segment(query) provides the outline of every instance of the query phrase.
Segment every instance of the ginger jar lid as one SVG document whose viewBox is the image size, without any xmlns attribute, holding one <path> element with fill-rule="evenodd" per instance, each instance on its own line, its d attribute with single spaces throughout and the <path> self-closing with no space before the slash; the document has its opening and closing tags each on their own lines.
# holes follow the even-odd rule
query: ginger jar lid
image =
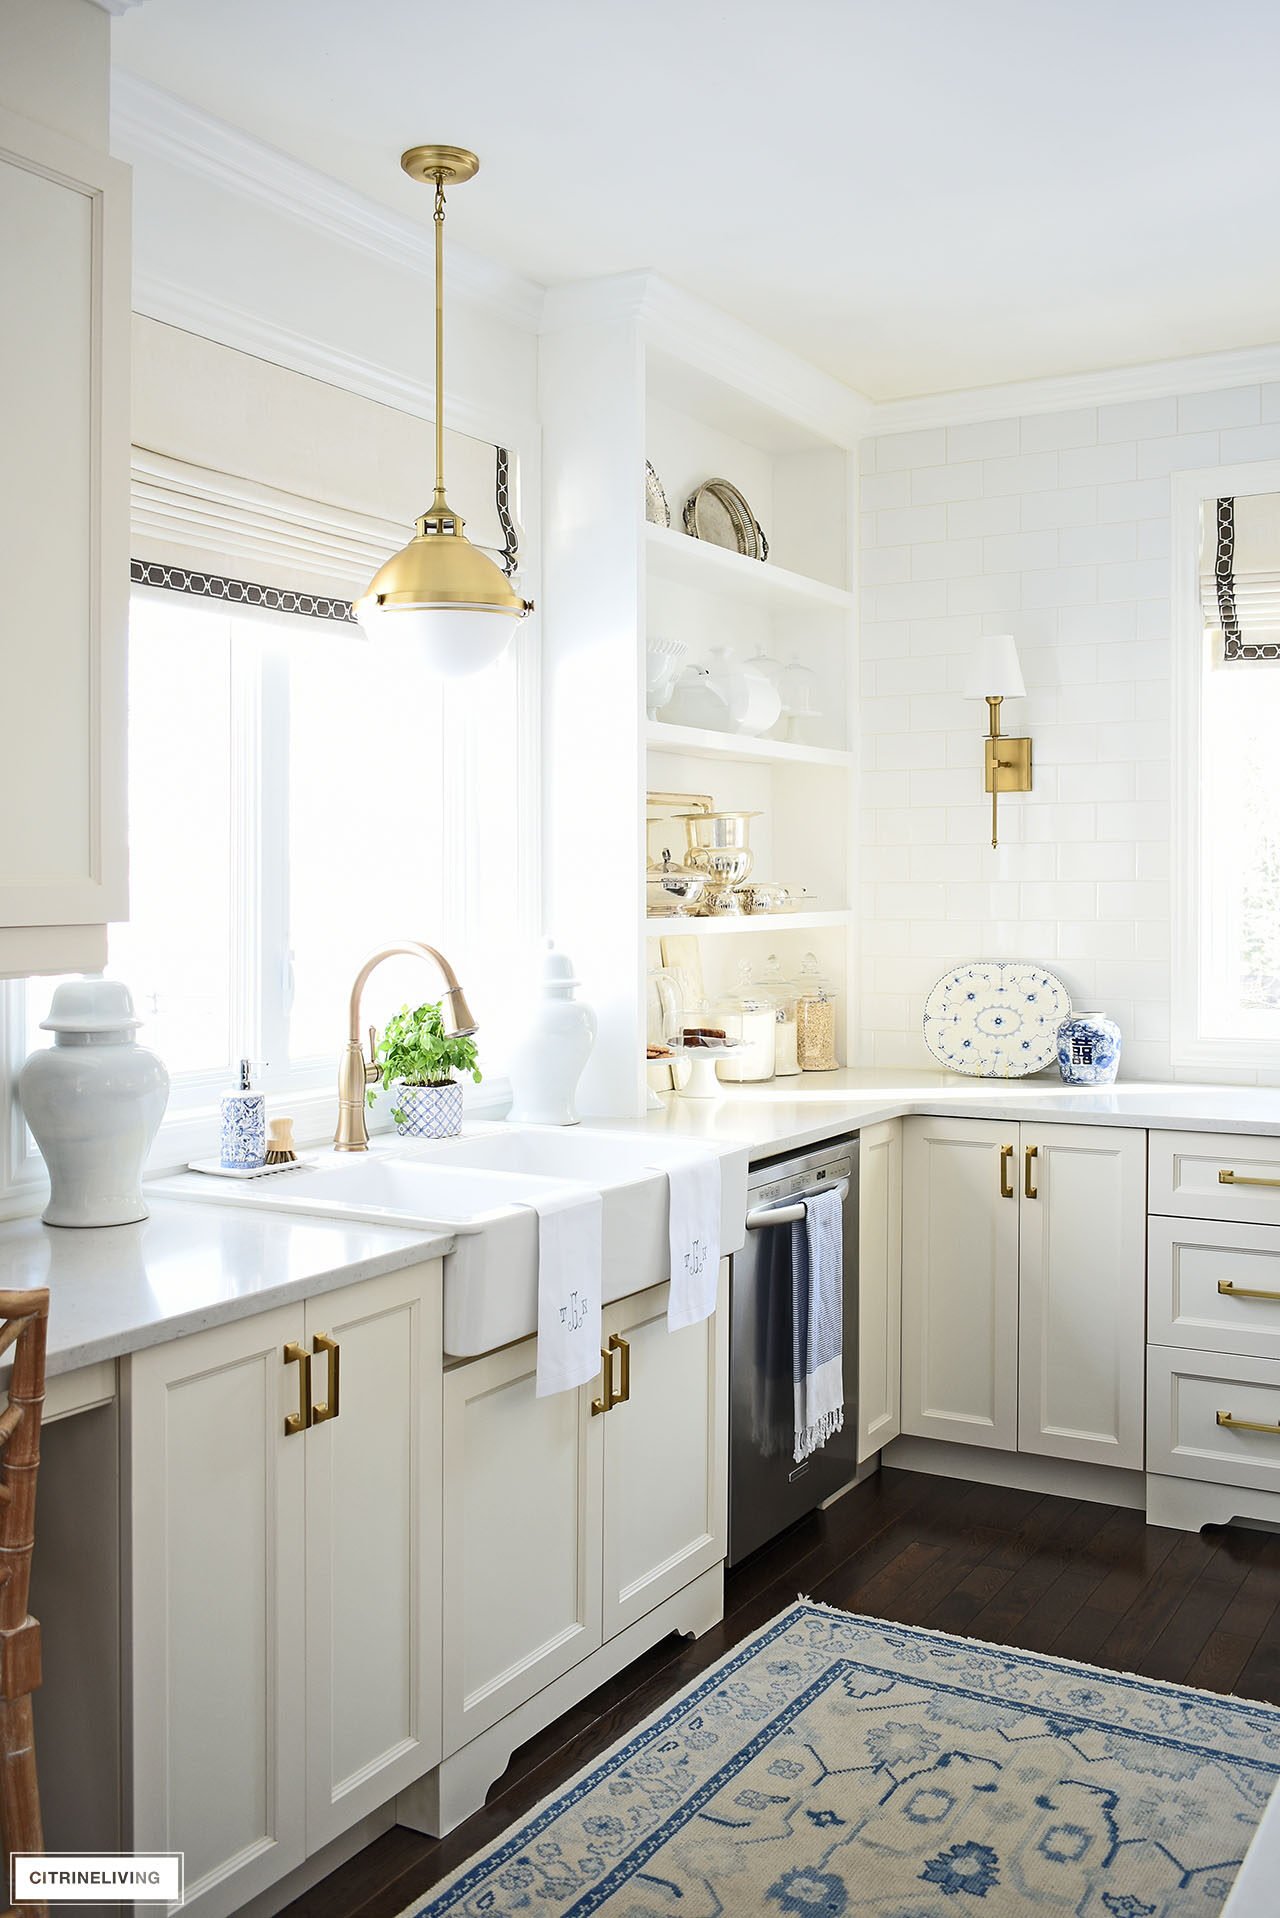
<svg viewBox="0 0 1280 1918">
<path fill-rule="evenodd" d="M 97 978 L 87 978 L 64 982 L 56 987 L 48 1015 L 40 1023 L 41 1029 L 54 1032 L 87 1033 L 136 1030 L 143 1022 L 135 1015 L 133 1003 L 128 987 L 122 982 Z"/>
</svg>

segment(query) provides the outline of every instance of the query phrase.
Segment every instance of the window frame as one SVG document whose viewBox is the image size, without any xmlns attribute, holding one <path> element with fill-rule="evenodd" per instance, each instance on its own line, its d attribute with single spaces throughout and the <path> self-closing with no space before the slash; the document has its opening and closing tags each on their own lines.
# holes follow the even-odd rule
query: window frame
<svg viewBox="0 0 1280 1918">
<path fill-rule="evenodd" d="M 1205 644 L 1200 585 L 1202 513 L 1205 502 L 1220 497 L 1280 492 L 1280 459 L 1176 472 L 1172 477 L 1171 505 L 1173 689 L 1173 740 L 1171 1056 L 1175 1073 L 1205 1077 L 1220 1072 L 1242 1077 L 1280 1073 L 1280 1032 L 1249 1037 L 1206 1033 L 1201 1022 L 1205 991 L 1203 898 L 1205 869 L 1212 850 L 1204 844 L 1202 812 Z M 1268 663 L 1255 668 L 1241 661 L 1231 671 L 1280 670 L 1280 665 Z"/>
</svg>

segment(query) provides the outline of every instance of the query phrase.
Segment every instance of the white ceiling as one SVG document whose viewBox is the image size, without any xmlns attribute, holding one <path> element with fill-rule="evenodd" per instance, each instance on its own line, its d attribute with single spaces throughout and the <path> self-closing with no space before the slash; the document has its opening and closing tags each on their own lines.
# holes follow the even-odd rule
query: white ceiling
<svg viewBox="0 0 1280 1918">
<path fill-rule="evenodd" d="M 1280 340 L 1280 5 L 1268 0 L 725 0 L 149 0 L 112 25 L 116 64 L 407 215 L 429 221 L 428 196 L 398 171 L 403 146 L 437 138 L 477 148 L 482 174 L 451 198 L 451 235 L 545 285 L 628 269 L 654 269 L 879 399 L 1137 363 Z"/>
</svg>

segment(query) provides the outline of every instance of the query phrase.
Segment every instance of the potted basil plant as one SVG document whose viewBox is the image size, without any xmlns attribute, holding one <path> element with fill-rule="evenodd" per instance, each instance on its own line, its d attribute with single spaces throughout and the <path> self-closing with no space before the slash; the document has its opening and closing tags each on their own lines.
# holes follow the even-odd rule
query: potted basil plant
<svg viewBox="0 0 1280 1918">
<path fill-rule="evenodd" d="M 477 1085 L 483 1077 L 476 1064 L 477 1050 L 473 1037 L 446 1034 L 439 1005 L 439 1001 L 410 1008 L 406 1005 L 388 1020 L 376 1051 L 384 1086 L 396 1096 L 391 1115 L 401 1136 L 439 1140 L 459 1135 L 462 1125 L 462 1087 L 452 1076 L 454 1072 L 469 1072 Z M 377 1091 L 370 1090 L 367 1101 L 373 1105 Z"/>
</svg>

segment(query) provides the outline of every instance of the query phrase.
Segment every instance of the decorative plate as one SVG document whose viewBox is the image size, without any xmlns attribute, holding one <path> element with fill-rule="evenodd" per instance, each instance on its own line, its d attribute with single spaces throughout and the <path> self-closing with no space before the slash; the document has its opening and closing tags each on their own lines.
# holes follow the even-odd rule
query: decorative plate
<svg viewBox="0 0 1280 1918">
<path fill-rule="evenodd" d="M 683 522 L 690 535 L 747 557 L 763 561 L 768 557 L 768 542 L 744 497 L 734 485 L 724 479 L 710 479 L 695 489 L 683 508 Z"/>
<path fill-rule="evenodd" d="M 661 482 L 651 463 L 646 460 L 645 493 L 645 514 L 647 522 L 670 528 L 671 522 L 670 508 Z"/>
<path fill-rule="evenodd" d="M 1030 962 L 977 960 L 952 969 L 937 982 L 926 999 L 923 1026 L 925 1042 L 933 1056 L 949 1070 L 973 1077 L 1012 1078 L 1036 1073 L 1055 1061 L 1057 1028 L 1071 1010 L 1070 996 L 1060 980 L 1043 968 Z"/>
</svg>

